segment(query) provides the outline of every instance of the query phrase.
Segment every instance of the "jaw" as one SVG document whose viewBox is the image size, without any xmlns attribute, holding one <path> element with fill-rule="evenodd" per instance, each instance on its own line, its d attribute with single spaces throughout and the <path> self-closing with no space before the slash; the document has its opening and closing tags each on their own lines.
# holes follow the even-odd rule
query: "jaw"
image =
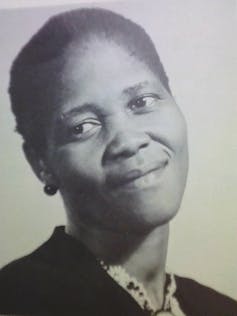
<svg viewBox="0 0 237 316">
<path fill-rule="evenodd" d="M 120 264 L 128 260 L 140 248 L 139 253 L 145 244 L 149 249 L 151 248 L 155 251 L 149 256 L 151 257 L 157 253 L 157 249 L 162 252 L 160 247 L 156 244 L 165 245 L 166 251 L 167 249 L 169 230 L 169 224 L 165 224 L 148 231 L 136 232 L 127 230 L 122 232 L 104 228 L 92 227 L 85 224 L 83 222 L 77 223 L 68 218 L 66 229 L 67 233 L 87 246 L 88 249 L 94 254 L 96 258 L 99 258 L 110 264 Z"/>
</svg>

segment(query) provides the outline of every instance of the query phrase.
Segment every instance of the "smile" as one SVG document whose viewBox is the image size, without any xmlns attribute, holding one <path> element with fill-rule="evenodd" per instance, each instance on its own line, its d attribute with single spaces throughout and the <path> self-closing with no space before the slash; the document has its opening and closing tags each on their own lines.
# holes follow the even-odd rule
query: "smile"
<svg viewBox="0 0 237 316">
<path fill-rule="evenodd" d="M 124 190 L 137 190 L 149 188 L 157 185 L 160 181 L 165 169 L 168 164 L 168 160 L 166 160 L 157 166 L 155 167 L 144 171 L 139 169 L 135 169 L 128 172 L 124 175 L 115 179 L 114 178 L 113 186 L 115 189 Z"/>
</svg>

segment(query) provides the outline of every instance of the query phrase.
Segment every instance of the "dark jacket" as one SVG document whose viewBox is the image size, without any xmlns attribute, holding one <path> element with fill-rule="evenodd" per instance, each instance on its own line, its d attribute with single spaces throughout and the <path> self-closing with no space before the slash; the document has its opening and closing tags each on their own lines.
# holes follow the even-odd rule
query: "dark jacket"
<svg viewBox="0 0 237 316">
<path fill-rule="evenodd" d="M 0 314 L 50 315 L 103 316 L 149 316 L 148 312 L 142 310 L 126 291 L 121 288 L 114 280 L 112 280 L 89 251 L 81 244 L 66 234 L 63 227 L 57 227 L 48 241 L 31 254 L 9 264 L 0 271 Z M 177 290 L 175 296 L 179 303 L 182 310 L 189 316 L 237 316 L 237 303 L 233 300 L 219 293 L 192 280 L 176 276 Z"/>
</svg>

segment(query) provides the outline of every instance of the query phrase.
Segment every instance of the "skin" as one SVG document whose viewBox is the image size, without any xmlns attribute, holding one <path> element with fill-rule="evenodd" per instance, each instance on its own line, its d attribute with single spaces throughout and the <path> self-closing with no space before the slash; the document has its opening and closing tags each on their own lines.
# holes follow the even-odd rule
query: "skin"
<svg viewBox="0 0 237 316">
<path fill-rule="evenodd" d="M 47 134 L 48 143 L 45 157 L 33 157 L 32 150 L 25 151 L 39 177 L 45 182 L 57 183 L 65 204 L 68 221 L 67 232 L 84 243 L 98 257 L 110 263 L 123 265 L 130 274 L 134 276 L 144 284 L 155 306 L 160 307 L 163 300 L 163 290 L 165 278 L 165 266 L 168 238 L 168 223 L 178 211 L 185 186 L 188 164 L 186 125 L 183 116 L 173 98 L 165 89 L 158 76 L 149 69 L 146 64 L 130 54 L 126 50 L 115 43 L 100 39 L 92 39 L 79 49 L 75 43 L 69 47 L 64 57 L 66 61 L 58 83 L 59 102 L 55 108 Z"/>
</svg>

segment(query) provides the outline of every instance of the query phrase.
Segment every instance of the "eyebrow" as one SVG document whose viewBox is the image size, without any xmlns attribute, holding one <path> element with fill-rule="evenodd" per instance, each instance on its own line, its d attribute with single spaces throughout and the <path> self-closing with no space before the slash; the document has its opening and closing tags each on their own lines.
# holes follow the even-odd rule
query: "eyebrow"
<svg viewBox="0 0 237 316">
<path fill-rule="evenodd" d="M 147 81 L 140 82 L 134 85 L 123 90 L 122 93 L 125 94 L 133 96 L 134 94 L 138 92 L 143 88 L 148 85 L 148 81 L 146 80 Z"/>
<path fill-rule="evenodd" d="M 89 111 L 96 113 L 98 113 L 100 110 L 98 106 L 96 104 L 92 103 L 83 103 L 85 104 L 75 106 L 75 107 L 67 111 L 61 113 L 60 116 L 60 120 L 64 121 L 74 114 L 81 114 L 85 113 Z M 148 81 L 146 80 L 147 81 L 140 82 L 130 87 L 126 88 L 123 91 L 122 89 L 122 94 L 129 95 L 127 96 L 135 97 L 137 92 L 138 92 L 148 85 Z"/>
<path fill-rule="evenodd" d="M 83 103 L 85 104 L 75 106 L 75 107 L 67 111 L 63 112 L 60 114 L 60 118 L 62 121 L 67 120 L 71 116 L 75 114 L 82 114 L 90 111 L 93 112 L 97 113 L 99 110 L 98 106 L 96 104 L 90 103 Z"/>
</svg>

